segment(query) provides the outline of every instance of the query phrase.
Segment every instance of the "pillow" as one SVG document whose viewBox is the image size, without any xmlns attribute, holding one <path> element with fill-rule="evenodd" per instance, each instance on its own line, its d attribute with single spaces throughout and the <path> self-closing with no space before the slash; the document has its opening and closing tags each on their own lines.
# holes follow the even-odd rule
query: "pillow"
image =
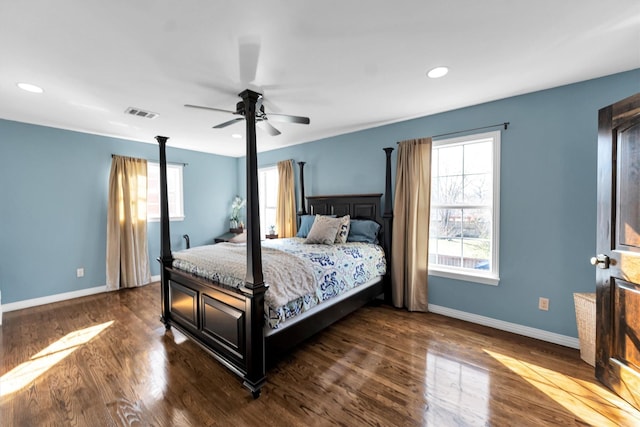
<svg viewBox="0 0 640 427">
<path fill-rule="evenodd" d="M 316 215 L 316 218 L 304 243 L 311 244 L 316 243 L 330 245 L 334 243 L 342 220 L 339 218 L 331 218 L 326 216 Z"/>
<path fill-rule="evenodd" d="M 236 243 L 245 243 L 247 240 L 247 231 L 245 230 L 244 229 L 243 233 L 235 234 L 237 235 L 230 239 L 229 238 L 229 242 Z"/>
<path fill-rule="evenodd" d="M 313 215 L 302 215 L 301 218 L 300 227 L 296 235 L 296 237 L 306 238 L 315 220 L 315 216 Z"/>
<path fill-rule="evenodd" d="M 334 243 L 346 243 L 349 232 L 350 226 L 350 215 L 346 215 L 338 219 L 340 220 L 340 224 L 336 235 Z"/>
<path fill-rule="evenodd" d="M 296 235 L 296 237 L 306 238 L 307 237 L 314 222 L 317 215 L 301 215 L 300 227 Z M 325 215 L 334 219 L 336 215 Z"/>
<path fill-rule="evenodd" d="M 372 220 L 354 220 L 356 219 L 350 221 L 350 230 L 347 238 L 347 242 L 363 242 L 377 244 L 379 240 L 377 236 L 381 226 L 376 222 Z"/>
</svg>

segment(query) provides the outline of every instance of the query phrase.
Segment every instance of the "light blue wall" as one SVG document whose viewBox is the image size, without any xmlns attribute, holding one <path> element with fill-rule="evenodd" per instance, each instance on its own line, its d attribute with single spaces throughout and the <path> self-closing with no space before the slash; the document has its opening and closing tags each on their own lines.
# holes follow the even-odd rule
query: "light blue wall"
<svg viewBox="0 0 640 427">
<path fill-rule="evenodd" d="M 0 119 L 0 287 L 3 304 L 105 285 L 106 219 L 108 180 L 112 153 L 158 161 L 158 144 L 148 144 L 8 121 Z M 211 242 L 228 227 L 228 210 L 232 198 L 236 193 L 237 159 L 171 148 L 169 139 L 167 161 L 188 164 L 184 169 L 184 192 L 185 221 L 171 223 L 172 249 L 184 249 L 183 234 L 190 234 L 192 246 Z M 159 275 L 160 269 L 156 259 L 160 254 L 159 222 L 148 224 L 148 240 L 152 275 Z M 76 279 L 77 267 L 85 267 L 85 277 Z"/>
<path fill-rule="evenodd" d="M 384 192 L 384 147 L 395 146 L 396 141 L 508 121 L 511 125 L 502 135 L 501 188 L 501 283 L 496 287 L 434 277 L 429 278 L 429 303 L 565 335 L 577 337 L 572 293 L 594 291 L 594 271 L 587 261 L 595 252 L 597 109 L 640 91 L 640 69 L 616 75 L 498 101 L 259 154 L 259 165 L 266 166 L 288 158 L 305 161 L 306 195 Z M 158 146 L 0 120 L 0 290 L 6 303 L 104 285 L 107 183 L 112 153 L 156 159 Z M 193 245 L 208 243 L 227 228 L 228 208 L 233 195 L 245 193 L 244 160 L 168 148 L 169 161 L 189 163 L 184 171 L 186 221 L 172 223 L 173 250 L 185 247 L 181 235 L 189 233 Z M 151 223 L 148 228 L 152 275 L 160 272 L 154 260 L 159 252 L 159 223 Z M 550 310 L 544 313 L 536 308 L 539 296 L 550 298 Z M 85 267 L 85 278 L 75 278 L 75 268 Z"/>
<path fill-rule="evenodd" d="M 595 253 L 597 145 L 597 121 L 598 109 L 640 91 L 640 69 L 624 73 L 457 110 L 259 154 L 259 165 L 268 165 L 287 158 L 305 161 L 305 188 L 308 195 L 384 192 L 384 147 L 396 145 L 396 141 L 505 122 L 511 122 L 509 129 L 502 133 L 501 161 L 500 282 L 498 287 L 429 276 L 429 303 L 569 336 L 577 337 L 573 297 L 573 292 L 595 292 L 595 273 L 588 260 Z M 238 159 L 238 187 L 245 193 L 244 159 Z M 542 296 L 550 298 L 549 312 L 537 310 L 538 298 Z M 395 171 L 395 151 L 393 161 Z"/>
</svg>

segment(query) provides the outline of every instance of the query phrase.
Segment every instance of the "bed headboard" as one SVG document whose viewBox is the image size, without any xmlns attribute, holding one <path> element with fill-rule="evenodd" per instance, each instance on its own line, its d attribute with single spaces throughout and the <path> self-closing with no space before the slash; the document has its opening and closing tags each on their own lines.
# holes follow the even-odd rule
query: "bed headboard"
<svg viewBox="0 0 640 427">
<path fill-rule="evenodd" d="M 381 225 L 378 238 L 385 252 L 387 265 L 391 267 L 392 227 L 393 215 L 391 167 L 391 155 L 393 147 L 382 148 L 386 156 L 385 185 L 385 211 L 381 213 L 381 201 L 382 193 L 372 194 L 355 194 L 320 196 L 311 196 L 304 198 L 304 179 L 303 168 L 306 162 L 298 162 L 300 167 L 301 207 L 299 215 L 307 214 L 305 199 L 308 205 L 308 212 L 313 215 L 317 214 L 343 216 L 348 214 L 354 219 L 373 219 Z M 385 299 L 391 303 L 391 280 L 390 267 L 385 276 Z"/>
<path fill-rule="evenodd" d="M 371 219 L 376 221 L 382 225 L 381 200 L 382 193 L 375 194 L 359 194 L 341 195 L 319 196 L 310 196 L 306 198 L 308 202 L 309 212 L 312 215 L 320 214 L 321 215 L 334 215 L 339 216 L 349 215 L 353 218 L 364 219 Z"/>
</svg>

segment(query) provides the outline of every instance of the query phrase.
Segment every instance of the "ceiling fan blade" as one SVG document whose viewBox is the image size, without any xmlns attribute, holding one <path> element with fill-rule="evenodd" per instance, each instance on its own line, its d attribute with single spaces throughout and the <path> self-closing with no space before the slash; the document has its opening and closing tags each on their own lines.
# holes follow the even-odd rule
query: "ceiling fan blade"
<svg viewBox="0 0 640 427">
<path fill-rule="evenodd" d="M 260 40 L 258 36 L 248 36 L 240 38 L 239 42 L 239 65 L 240 77 L 242 85 L 245 86 L 255 80 L 260 52 Z"/>
<path fill-rule="evenodd" d="M 262 120 L 257 122 L 257 126 L 259 126 L 262 130 L 266 131 L 269 135 L 274 136 L 280 135 L 282 133 L 265 120 Z"/>
<path fill-rule="evenodd" d="M 271 121 L 287 123 L 310 124 L 310 119 L 307 117 L 296 116 L 281 114 L 269 113 L 268 116 Z"/>
<path fill-rule="evenodd" d="M 238 121 L 244 120 L 244 118 L 242 117 L 238 117 L 223 123 L 222 123 L 212 127 L 215 129 L 218 129 L 226 127 Z"/>
<path fill-rule="evenodd" d="M 234 111 L 221 109 L 210 107 L 187 104 L 184 104 L 185 107 L 192 108 L 208 110 L 214 111 L 221 112 L 236 114 L 236 112 Z"/>
</svg>

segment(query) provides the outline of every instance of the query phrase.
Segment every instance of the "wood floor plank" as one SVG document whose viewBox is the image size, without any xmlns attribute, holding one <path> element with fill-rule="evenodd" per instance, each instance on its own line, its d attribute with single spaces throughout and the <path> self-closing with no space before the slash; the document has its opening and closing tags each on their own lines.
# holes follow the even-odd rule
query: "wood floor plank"
<svg viewBox="0 0 640 427">
<path fill-rule="evenodd" d="M 411 313 L 386 306 L 367 306 L 304 342 L 279 361 L 268 373 L 268 381 L 259 399 L 254 400 L 238 378 L 178 331 L 167 331 L 159 321 L 160 295 L 158 284 L 91 296 L 5 314 L 0 332 L 0 425 L 5 426 L 149 426 L 350 426 L 371 425 L 394 426 L 561 426 L 640 426 L 640 414 L 594 380 L 594 369 L 581 360 L 576 350 L 429 313 Z M 49 360 L 53 362 L 32 379 L 34 365 Z"/>
</svg>

